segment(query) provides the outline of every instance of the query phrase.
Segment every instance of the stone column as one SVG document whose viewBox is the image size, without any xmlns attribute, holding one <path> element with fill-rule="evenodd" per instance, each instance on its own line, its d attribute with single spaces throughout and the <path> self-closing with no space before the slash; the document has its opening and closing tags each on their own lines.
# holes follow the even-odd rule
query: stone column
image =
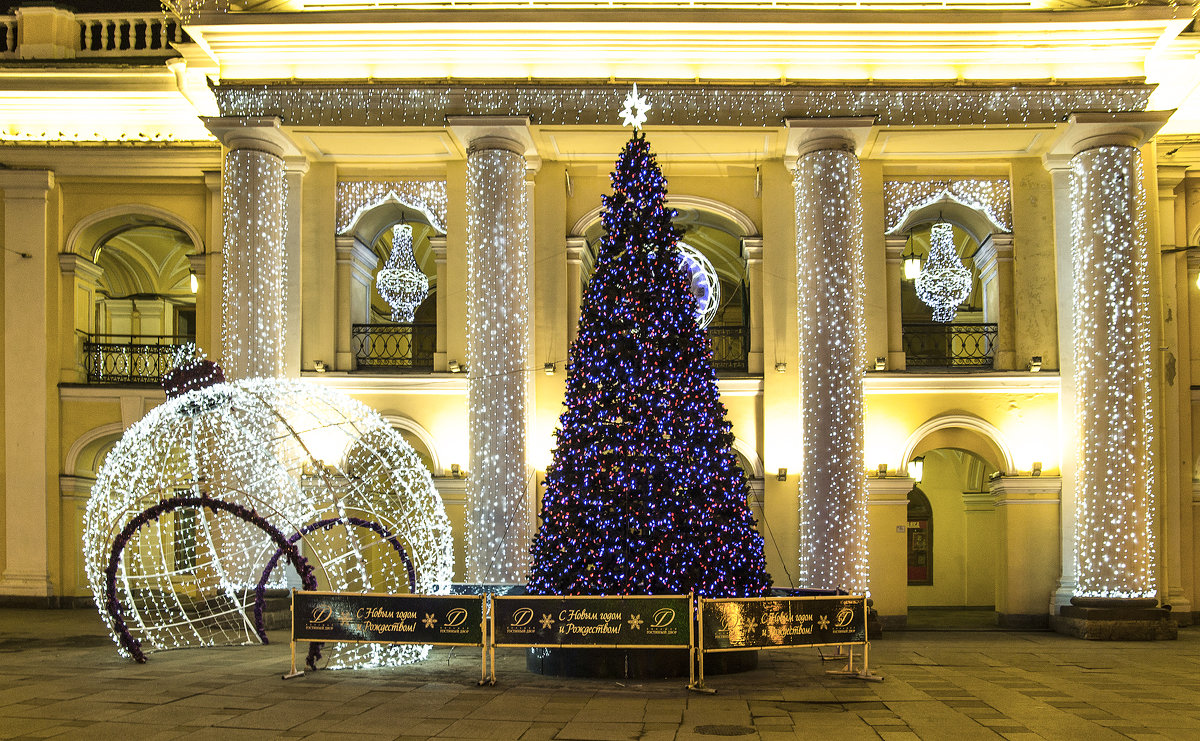
<svg viewBox="0 0 1200 741">
<path fill-rule="evenodd" d="M 284 158 L 301 154 L 281 130 L 278 118 L 205 118 L 206 126 L 227 146 L 222 173 L 223 196 L 222 365 L 226 378 L 277 377 L 284 374 L 284 325 L 286 313 L 286 269 L 287 193 Z"/>
<path fill-rule="evenodd" d="M 591 268 L 592 257 L 584 237 L 571 237 L 566 240 L 566 297 L 568 317 L 567 322 L 567 329 L 568 345 L 576 340 L 579 325 L 584 287 L 583 280 L 583 270 Z"/>
<path fill-rule="evenodd" d="M 764 355 L 763 304 L 763 239 L 759 237 L 747 237 L 742 239 L 742 256 L 746 263 L 747 287 L 749 293 L 750 311 L 748 361 L 748 373 L 752 375 L 760 375 L 764 373 L 765 362 Z"/>
<path fill-rule="evenodd" d="M 48 453 L 48 433 L 58 434 L 51 403 L 57 406 L 57 370 L 50 365 L 51 299 L 47 294 L 50 266 L 57 262 L 52 240 L 57 240 L 53 225 L 55 211 L 51 196 L 56 181 L 53 172 L 42 170 L 0 170 L 0 188 L 3 192 L 3 306 L 4 335 L 3 352 L 4 439 L 3 478 L 4 506 L 3 571 L 0 575 L 0 595 L 39 598 L 52 597 L 48 526 L 52 513 L 49 507 L 49 483 L 57 471 L 57 463 Z"/>
<path fill-rule="evenodd" d="M 793 176 L 795 198 L 799 360 L 802 463 L 800 477 L 800 586 L 844 589 L 859 595 L 868 589 L 868 526 L 863 443 L 863 380 L 864 370 L 863 247 L 860 170 L 855 147 L 868 134 L 872 121 L 850 120 L 817 122 L 789 120 L 788 152 L 796 155 Z"/>
<path fill-rule="evenodd" d="M 901 284 L 903 279 L 903 255 L 908 240 L 905 235 L 886 235 L 885 244 L 887 264 L 886 273 L 887 307 L 887 366 L 889 370 L 902 371 L 906 369 L 906 358 L 903 342 L 903 329 L 901 299 Z"/>
<path fill-rule="evenodd" d="M 995 587 L 995 606 L 1000 626 L 1017 628 L 1046 627 L 1048 618 L 1044 608 L 1060 574 L 1060 553 L 1050 545 L 1057 541 L 1060 530 L 1059 515 L 1062 481 L 1059 477 L 1042 476 L 1038 477 L 1006 477 L 995 479 L 991 485 L 991 499 L 995 509 L 995 530 L 997 537 Z"/>
<path fill-rule="evenodd" d="M 1172 608 L 1171 618 L 1179 625 L 1191 625 L 1194 589 L 1193 578 L 1193 530 L 1191 494 L 1193 449 L 1191 435 L 1192 417 L 1191 402 L 1190 333 L 1188 303 L 1196 284 L 1188 282 L 1187 253 L 1182 236 L 1176 232 L 1176 189 L 1185 178 L 1186 166 L 1158 166 L 1157 171 L 1158 199 L 1159 249 L 1162 283 L 1162 333 L 1164 349 L 1163 398 L 1162 405 L 1164 438 L 1162 527 L 1166 590 L 1165 600 Z"/>
<path fill-rule="evenodd" d="M 97 333 L 95 325 L 95 304 L 96 290 L 102 271 L 96 264 L 84 256 L 72 253 L 60 253 L 58 257 L 62 280 L 60 287 L 60 313 L 59 332 L 61 357 L 60 362 L 59 381 L 65 383 L 81 383 L 86 381 L 86 370 L 84 365 L 83 346 L 86 336 Z"/>
<path fill-rule="evenodd" d="M 997 327 L 996 343 L 993 349 L 993 369 L 998 370 L 1027 370 L 1027 359 L 1016 359 L 1015 354 L 1015 334 L 1016 330 L 1015 305 L 1013 298 L 1013 239 L 1011 234 L 994 233 L 986 237 L 976 254 L 974 260 L 985 295 L 984 310 L 984 322 L 995 323 Z"/>
<path fill-rule="evenodd" d="M 1081 637 L 1104 638 L 1166 637 L 1166 614 L 1153 611 L 1159 597 L 1155 511 L 1156 477 L 1154 455 L 1160 444 L 1155 438 L 1150 292 L 1149 236 L 1140 146 L 1167 120 L 1164 114 L 1137 114 L 1119 117 L 1074 114 L 1067 144 L 1071 153 L 1071 243 L 1073 286 L 1071 305 L 1077 428 L 1075 553 L 1077 584 L 1071 608 L 1061 607 L 1056 627 Z"/>
<path fill-rule="evenodd" d="M 871 535 L 869 565 L 871 597 L 884 629 L 901 629 L 906 625 L 908 605 L 907 598 L 908 581 L 907 572 L 907 508 L 909 495 L 916 483 L 912 477 L 900 476 L 867 478 L 869 525 Z"/>
<path fill-rule="evenodd" d="M 468 426 L 470 465 L 467 494 L 467 581 L 487 583 L 524 583 L 528 569 L 528 551 L 533 531 L 533 510 L 526 457 L 528 418 L 529 328 L 528 265 L 531 242 L 526 153 L 534 151 L 526 120 L 450 119 L 451 130 L 467 147 L 466 201 L 468 344 Z"/>
<path fill-rule="evenodd" d="M 203 173 L 206 187 L 206 222 L 204 264 L 205 268 L 197 298 L 197 344 L 211 358 L 219 358 L 221 351 L 220 335 L 222 306 L 221 287 L 223 276 L 223 221 L 221 191 L 221 172 L 207 171 Z"/>
<path fill-rule="evenodd" d="M 448 295 L 449 289 L 447 265 L 447 240 L 445 236 L 430 236 L 429 241 L 429 246 L 435 262 L 436 276 L 435 288 L 436 332 L 436 342 L 433 363 L 433 370 L 443 372 L 447 370 L 447 338 L 449 333 L 447 323 Z"/>
<path fill-rule="evenodd" d="M 337 281 L 337 348 L 334 369 L 340 371 L 355 370 L 356 350 L 352 341 L 353 324 L 369 323 L 370 318 L 370 305 L 374 286 L 372 273 L 378 262 L 378 258 L 372 250 L 352 236 L 340 235 L 335 238 Z"/>
</svg>

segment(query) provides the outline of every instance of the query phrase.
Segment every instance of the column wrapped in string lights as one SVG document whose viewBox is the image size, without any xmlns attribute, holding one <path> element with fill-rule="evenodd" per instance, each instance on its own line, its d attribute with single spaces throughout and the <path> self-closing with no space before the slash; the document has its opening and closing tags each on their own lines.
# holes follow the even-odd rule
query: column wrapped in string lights
<svg viewBox="0 0 1200 741">
<path fill-rule="evenodd" d="M 1074 278 L 1074 308 L 1073 339 L 1079 448 L 1077 456 L 1075 557 L 1077 565 L 1076 603 L 1092 598 L 1140 599 L 1156 597 L 1155 535 L 1153 517 L 1155 492 L 1149 278 L 1149 251 L 1142 164 L 1135 140 L 1083 149 L 1071 159 L 1072 255 Z"/>
<path fill-rule="evenodd" d="M 470 466 L 467 494 L 467 532 L 466 577 L 471 583 L 524 582 L 527 573 L 532 525 L 526 473 L 526 438 L 528 339 L 528 210 L 525 179 L 526 163 L 521 146 L 504 138 L 490 137 L 474 140 L 468 153 L 466 198 L 467 228 L 468 387 Z"/>
<path fill-rule="evenodd" d="M 800 476 L 800 558 L 801 586 L 817 588 L 842 588 L 859 595 L 868 589 L 866 500 L 863 431 L 864 314 L 863 249 L 860 167 L 851 140 L 838 137 L 818 140 L 799 154 L 794 173 L 799 330 L 798 336 L 803 459 Z"/>
<path fill-rule="evenodd" d="M 206 124 L 228 147 L 222 173 L 223 219 L 224 241 L 222 283 L 222 365 L 228 378 L 273 377 L 283 375 L 286 204 L 285 155 L 294 151 L 280 130 L 278 119 L 206 119 Z"/>
</svg>

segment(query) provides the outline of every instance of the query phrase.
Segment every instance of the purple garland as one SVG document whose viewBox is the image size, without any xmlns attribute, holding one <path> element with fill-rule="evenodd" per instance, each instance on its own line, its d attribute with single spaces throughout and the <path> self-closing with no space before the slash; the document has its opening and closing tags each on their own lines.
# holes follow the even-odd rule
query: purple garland
<svg viewBox="0 0 1200 741">
<path fill-rule="evenodd" d="M 347 524 L 374 531 L 385 541 L 392 545 L 406 567 L 411 592 L 416 592 L 416 576 L 414 567 L 407 553 L 396 537 L 388 532 L 380 523 L 349 516 L 344 518 L 332 518 L 316 521 L 304 526 L 287 540 L 288 545 L 294 546 L 301 538 L 319 529 L 330 530 L 338 524 Z M 265 605 L 265 588 L 270 575 L 277 564 L 279 559 L 285 552 L 285 548 L 279 547 L 265 567 L 255 591 L 255 606 L 254 610 L 255 630 L 265 639 L 263 624 L 263 612 Z"/>
<path fill-rule="evenodd" d="M 105 572 L 106 582 L 105 607 L 111 618 L 120 645 L 126 649 L 137 663 L 146 663 L 146 657 L 140 647 L 140 642 L 132 636 L 124 620 L 121 605 L 117 597 L 116 579 L 121 556 L 132 535 L 144 525 L 164 514 L 183 507 L 205 508 L 215 512 L 225 511 L 266 532 L 279 548 L 271 565 L 284 553 L 300 574 L 305 589 L 316 590 L 317 584 L 312 567 L 300 553 L 294 542 L 295 538 L 290 540 L 255 511 L 234 503 L 212 498 L 202 493 L 198 496 L 178 496 L 164 499 L 134 517 L 122 530 L 114 542 Z M 315 663 L 320 657 L 322 643 L 311 643 L 306 661 L 309 667 L 315 669 Z M 263 643 L 267 643 L 267 636 L 261 625 L 261 608 L 256 600 L 256 630 Z M 260 590 L 255 599 L 262 597 Z"/>
</svg>

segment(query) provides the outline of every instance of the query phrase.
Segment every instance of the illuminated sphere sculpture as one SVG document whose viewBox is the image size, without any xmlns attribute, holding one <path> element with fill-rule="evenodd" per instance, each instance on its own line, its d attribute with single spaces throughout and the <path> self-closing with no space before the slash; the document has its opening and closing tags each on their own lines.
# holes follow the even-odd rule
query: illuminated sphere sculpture
<svg viewBox="0 0 1200 741">
<path fill-rule="evenodd" d="M 677 242 L 680 252 L 681 260 L 690 280 L 690 290 L 696 301 L 696 316 L 698 325 L 703 328 L 709 326 L 715 317 L 719 308 L 720 298 L 720 286 L 719 277 L 711 263 L 700 251 L 685 242 Z"/>
<path fill-rule="evenodd" d="M 448 590 L 452 569 L 451 532 L 445 511 L 426 468 L 406 442 L 376 412 L 337 392 L 292 380 L 253 379 L 202 387 L 166 401 L 127 431 L 104 462 L 91 493 L 84 522 L 84 551 L 88 581 L 121 653 L 144 661 L 143 650 L 265 642 L 262 618 L 264 588 L 299 584 L 294 571 L 288 579 L 287 560 L 312 567 L 306 587 L 341 592 L 436 593 Z M 396 664 L 423 658 L 428 647 L 330 643 L 324 650 L 330 668 Z"/>
</svg>

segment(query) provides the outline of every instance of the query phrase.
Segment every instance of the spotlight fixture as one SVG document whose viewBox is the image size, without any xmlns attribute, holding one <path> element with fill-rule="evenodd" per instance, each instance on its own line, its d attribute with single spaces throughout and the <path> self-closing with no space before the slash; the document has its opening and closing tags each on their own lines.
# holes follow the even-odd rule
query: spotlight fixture
<svg viewBox="0 0 1200 741">
<path fill-rule="evenodd" d="M 1028 368 L 1030 372 L 1040 372 L 1042 368 L 1042 362 L 1043 364 L 1042 356 L 1032 356 Z"/>
<path fill-rule="evenodd" d="M 880 463 L 877 467 L 877 474 L 878 478 L 886 478 L 888 475 L 888 463 Z"/>
<path fill-rule="evenodd" d="M 876 371 L 885 371 L 887 368 L 887 358 L 883 356 L 879 356 L 875 358 L 874 369 Z"/>
<path fill-rule="evenodd" d="M 775 369 L 777 373 L 785 373 L 787 368 L 786 362 L 777 362 L 775 365 Z"/>
<path fill-rule="evenodd" d="M 1042 461 L 1033 461 L 1031 468 L 1031 475 L 1034 477 L 1040 477 L 1042 470 Z"/>
<path fill-rule="evenodd" d="M 787 479 L 788 471 L 787 467 L 780 467 L 777 472 L 777 480 L 781 481 L 785 481 Z"/>
<path fill-rule="evenodd" d="M 460 465 L 456 463 L 452 463 L 450 468 L 452 478 L 462 478 L 463 474 Z"/>
<path fill-rule="evenodd" d="M 453 360 L 448 361 L 448 368 L 451 373 L 458 373 L 462 370 L 457 360 Z"/>
<path fill-rule="evenodd" d="M 556 364 L 553 362 L 547 362 L 544 366 L 544 371 L 546 375 L 551 376 L 555 375 L 556 369 Z"/>
<path fill-rule="evenodd" d="M 319 373 L 323 373 L 327 372 L 328 368 L 327 364 L 322 360 L 314 360 L 313 363 L 314 370 Z"/>
</svg>

